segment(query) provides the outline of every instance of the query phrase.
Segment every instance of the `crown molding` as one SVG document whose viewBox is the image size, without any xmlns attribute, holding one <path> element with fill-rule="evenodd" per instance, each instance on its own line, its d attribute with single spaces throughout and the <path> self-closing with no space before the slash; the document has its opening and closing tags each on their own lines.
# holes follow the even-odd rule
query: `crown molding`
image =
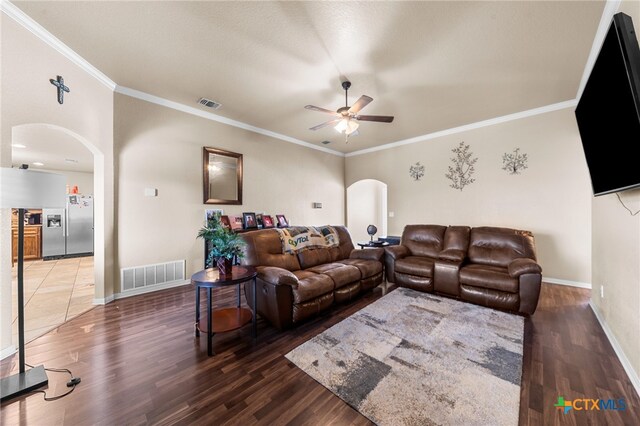
<svg viewBox="0 0 640 426">
<path fill-rule="evenodd" d="M 605 4 L 601 18 L 583 73 L 579 86 L 576 97 L 579 100 L 581 96 L 601 48 L 603 42 L 605 38 L 614 15 L 616 14 L 621 4 L 621 0 L 607 0 Z"/>
<path fill-rule="evenodd" d="M 347 157 L 356 156 L 373 152 L 395 148 L 401 146 L 417 143 L 459 133 L 520 119 L 542 114 L 568 108 L 576 107 L 577 101 L 574 99 L 524 111 L 456 127 L 395 142 L 352 152 L 345 155 Z"/>
<path fill-rule="evenodd" d="M 10 2 L 6 0 L 0 0 L 0 7 L 3 13 L 12 19 L 65 57 L 111 90 L 115 89 L 116 83 L 57 38 L 54 36 L 43 27 Z"/>
<path fill-rule="evenodd" d="M 576 106 L 577 100 L 570 100 L 546 106 L 465 125 L 394 142 L 345 154 L 341 152 L 317 145 L 282 134 L 218 115 L 127 87 L 120 86 L 70 48 L 27 15 L 8 0 L 0 0 L 0 8 L 2 12 L 39 38 L 100 82 L 115 92 L 203 118 L 232 126 L 319 151 L 342 157 L 350 157 L 416 143 L 480 128 Z M 602 42 L 608 29 L 609 23 L 620 6 L 621 0 L 607 0 L 598 29 L 583 75 L 579 88 L 578 99 L 581 94 Z"/>
<path fill-rule="evenodd" d="M 242 122 L 225 117 L 190 106 L 153 95 L 127 87 L 117 85 L 114 92 L 169 108 L 206 119 L 218 122 L 281 140 L 309 148 L 342 157 L 346 156 L 343 153 L 323 147 L 314 145 L 310 143 L 291 137 Z"/>
</svg>

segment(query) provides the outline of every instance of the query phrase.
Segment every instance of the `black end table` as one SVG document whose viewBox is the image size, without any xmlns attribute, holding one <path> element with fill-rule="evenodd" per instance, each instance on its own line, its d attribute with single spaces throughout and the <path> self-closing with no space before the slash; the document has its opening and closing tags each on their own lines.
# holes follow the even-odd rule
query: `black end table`
<svg viewBox="0 0 640 426">
<path fill-rule="evenodd" d="M 357 244 L 361 249 L 368 248 L 381 248 L 386 247 L 390 245 L 389 242 L 376 243 L 372 241 L 362 241 L 357 243 Z"/>
<path fill-rule="evenodd" d="M 257 270 L 251 266 L 233 266 L 231 275 L 221 276 L 217 268 L 211 268 L 200 271 L 192 275 L 191 283 L 195 285 L 196 293 L 196 312 L 195 337 L 199 336 L 201 331 L 207 333 L 207 352 L 209 356 L 213 356 L 212 339 L 215 334 L 235 330 L 252 321 L 252 337 L 257 338 L 257 315 L 256 284 Z M 237 307 L 218 309 L 212 312 L 212 289 L 232 285 L 237 285 Z M 253 311 L 241 307 L 241 283 L 253 280 Z M 200 291 L 203 287 L 207 290 L 207 319 L 206 330 L 200 322 Z"/>
</svg>

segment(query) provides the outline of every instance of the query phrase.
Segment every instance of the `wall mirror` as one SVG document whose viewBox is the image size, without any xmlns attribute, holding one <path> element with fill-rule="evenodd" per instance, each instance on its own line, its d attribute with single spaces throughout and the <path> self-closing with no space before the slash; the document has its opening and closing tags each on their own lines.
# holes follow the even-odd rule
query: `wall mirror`
<svg viewBox="0 0 640 426">
<path fill-rule="evenodd" d="M 243 158 L 242 154 L 222 150 L 208 147 L 203 147 L 203 172 L 204 204 L 219 204 L 242 205 Z"/>
</svg>

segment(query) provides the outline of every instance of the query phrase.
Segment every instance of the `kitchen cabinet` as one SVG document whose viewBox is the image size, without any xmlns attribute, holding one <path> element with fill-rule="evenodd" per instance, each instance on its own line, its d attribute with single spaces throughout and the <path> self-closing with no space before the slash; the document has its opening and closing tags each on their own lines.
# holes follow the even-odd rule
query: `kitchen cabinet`
<svg viewBox="0 0 640 426">
<path fill-rule="evenodd" d="M 42 258 L 42 248 L 41 225 L 26 225 L 24 229 L 24 260 L 34 260 Z M 18 231 L 17 226 L 12 229 L 12 246 L 13 262 L 17 261 L 18 237 Z"/>
</svg>

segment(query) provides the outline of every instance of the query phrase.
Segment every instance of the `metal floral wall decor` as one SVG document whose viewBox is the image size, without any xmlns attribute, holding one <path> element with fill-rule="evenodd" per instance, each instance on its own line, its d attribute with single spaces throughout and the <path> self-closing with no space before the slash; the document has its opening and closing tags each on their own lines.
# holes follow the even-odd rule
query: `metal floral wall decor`
<svg viewBox="0 0 640 426">
<path fill-rule="evenodd" d="M 458 146 L 451 151 L 456 155 L 451 158 L 453 165 L 448 167 L 448 171 L 444 176 L 453 182 L 449 186 L 455 189 L 463 190 L 464 187 L 474 182 L 475 178 L 472 177 L 475 172 L 474 166 L 478 159 L 477 157 L 473 158 L 473 153 L 469 150 L 470 146 L 462 141 Z"/>
<path fill-rule="evenodd" d="M 415 181 L 419 181 L 425 174 L 425 169 L 424 165 L 421 165 L 420 162 L 416 162 L 414 165 L 410 166 L 409 173 L 410 177 L 412 177 Z"/>
<path fill-rule="evenodd" d="M 515 148 L 512 153 L 503 153 L 503 165 L 502 169 L 508 172 L 512 175 L 521 173 L 521 171 L 528 168 L 528 157 L 526 153 L 522 154 L 520 152 L 520 148 Z"/>
</svg>

